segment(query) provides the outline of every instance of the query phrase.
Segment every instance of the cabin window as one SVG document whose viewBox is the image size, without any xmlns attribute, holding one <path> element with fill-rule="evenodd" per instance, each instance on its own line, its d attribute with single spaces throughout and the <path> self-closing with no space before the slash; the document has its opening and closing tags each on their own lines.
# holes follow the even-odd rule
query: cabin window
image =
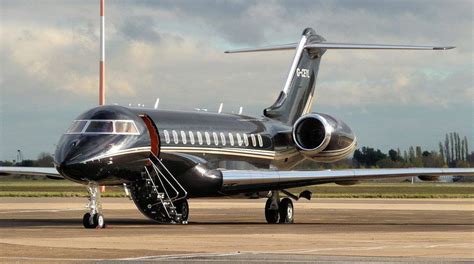
<svg viewBox="0 0 474 264">
<path fill-rule="evenodd" d="M 192 131 L 189 131 L 190 144 L 191 143 L 193 146 L 195 144 L 194 135 Z"/>
<path fill-rule="evenodd" d="M 170 142 L 170 136 L 168 131 L 166 130 L 164 130 L 164 135 L 166 143 L 169 144 Z"/>
<path fill-rule="evenodd" d="M 259 134 L 257 135 L 259 146 L 262 147 L 263 147 L 263 140 L 261 135 Z"/>
<path fill-rule="evenodd" d="M 213 132 L 214 145 L 215 143 L 216 147 L 219 143 L 219 141 L 218 136 L 216 132 Z"/>
<path fill-rule="evenodd" d="M 243 136 L 243 138 L 245 146 L 249 146 L 248 135 L 244 133 Z"/>
<path fill-rule="evenodd" d="M 236 133 L 237 141 L 239 146 L 242 146 L 242 139 L 240 134 L 238 133 Z"/>
<path fill-rule="evenodd" d="M 72 134 L 73 133 L 80 133 L 82 132 L 84 128 L 87 123 L 87 121 L 83 120 L 75 120 L 69 128 L 66 133 Z"/>
<path fill-rule="evenodd" d="M 251 134 L 251 136 L 252 146 L 255 147 L 257 146 L 256 138 L 254 134 Z"/>
<path fill-rule="evenodd" d="M 211 141 L 210 134 L 207 132 L 205 132 L 205 137 L 207 145 L 211 145 Z"/>
<path fill-rule="evenodd" d="M 115 129 L 116 133 L 121 134 L 137 134 L 138 132 L 134 122 L 132 121 L 115 121 Z"/>
<path fill-rule="evenodd" d="M 92 133 L 90 132 L 97 133 L 113 133 L 113 121 L 90 121 L 87 127 L 85 132 L 88 133 Z"/>
<path fill-rule="evenodd" d="M 184 131 L 181 131 L 181 136 L 183 144 L 186 144 L 187 143 L 186 134 Z"/>
<path fill-rule="evenodd" d="M 234 141 L 232 133 L 227 134 L 229 135 L 229 141 L 231 146 L 234 146 Z"/>
<path fill-rule="evenodd" d="M 201 132 L 198 131 L 197 133 L 198 141 L 199 145 L 202 145 L 203 144 L 203 140 Z"/>
<path fill-rule="evenodd" d="M 220 134 L 222 145 L 225 146 L 226 144 L 225 134 L 221 132 Z"/>
<path fill-rule="evenodd" d="M 173 140 L 175 144 L 178 144 L 179 143 L 179 139 L 178 134 L 175 130 L 172 130 Z"/>
</svg>

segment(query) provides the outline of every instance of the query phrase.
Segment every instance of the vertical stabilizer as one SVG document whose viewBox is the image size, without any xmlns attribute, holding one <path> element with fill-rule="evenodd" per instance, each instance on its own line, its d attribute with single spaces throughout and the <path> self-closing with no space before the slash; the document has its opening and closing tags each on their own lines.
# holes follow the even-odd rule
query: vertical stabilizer
<svg viewBox="0 0 474 264">
<path fill-rule="evenodd" d="M 278 98 L 273 105 L 264 110 L 264 115 L 268 117 L 291 125 L 302 115 L 311 111 L 312 103 L 317 75 L 321 58 L 325 50 L 323 49 L 304 49 L 308 43 L 316 43 L 326 41 L 321 36 L 317 35 L 313 29 L 308 28 L 303 31 L 301 39 L 297 46 L 295 56 L 288 75 L 285 85 Z"/>
</svg>

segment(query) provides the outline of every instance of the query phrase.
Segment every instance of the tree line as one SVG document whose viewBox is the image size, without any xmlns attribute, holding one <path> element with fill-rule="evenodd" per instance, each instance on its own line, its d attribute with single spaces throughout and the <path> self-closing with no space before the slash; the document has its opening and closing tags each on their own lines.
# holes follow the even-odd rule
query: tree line
<svg viewBox="0 0 474 264">
<path fill-rule="evenodd" d="M 439 145 L 439 152 L 442 158 L 449 167 L 459 167 L 458 164 L 464 162 L 469 162 L 472 157 L 469 153 L 468 141 L 466 135 L 462 140 L 459 134 L 460 133 L 452 132 L 446 134 L 444 144 L 440 140 Z"/>
<path fill-rule="evenodd" d="M 14 161 L 16 160 L 10 161 L 6 160 L 4 161 L 0 161 L 0 166 L 12 166 L 33 167 L 53 167 L 53 157 L 50 153 L 44 152 L 43 152 L 39 154 L 37 159 L 35 160 L 29 159 L 25 159 L 21 161 Z"/>
<path fill-rule="evenodd" d="M 398 149 L 390 149 L 387 154 L 369 147 L 363 147 L 354 152 L 353 161 L 353 165 L 356 167 L 368 167 L 391 168 L 414 167 L 469 167 L 474 166 L 474 152 L 469 153 L 469 145 L 466 135 L 463 139 L 457 132 L 446 133 L 444 144 L 439 142 L 439 151 L 430 151 L 424 150 L 419 146 L 410 146 L 408 150 L 404 150 L 403 153 Z"/>
</svg>

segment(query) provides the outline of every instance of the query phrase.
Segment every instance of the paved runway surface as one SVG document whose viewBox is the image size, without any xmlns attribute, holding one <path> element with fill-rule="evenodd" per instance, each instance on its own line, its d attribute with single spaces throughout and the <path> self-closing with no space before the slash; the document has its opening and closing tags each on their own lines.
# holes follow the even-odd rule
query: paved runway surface
<svg viewBox="0 0 474 264">
<path fill-rule="evenodd" d="M 300 201 L 295 203 L 295 225 L 265 225 L 263 210 L 265 200 L 234 200 L 230 199 L 208 200 L 199 199 L 190 201 L 191 216 L 189 225 L 159 225 L 148 220 L 140 214 L 129 199 L 102 199 L 108 228 L 100 230 L 87 230 L 82 227 L 82 217 L 86 200 L 78 198 L 0 198 L 0 262 L 41 262 L 48 263 L 77 262 L 110 262 L 133 261 L 238 263 L 339 262 L 377 262 L 381 261 L 398 262 L 417 262 L 474 261 L 474 199 L 389 200 L 377 199 L 319 199 L 311 201 Z"/>
</svg>

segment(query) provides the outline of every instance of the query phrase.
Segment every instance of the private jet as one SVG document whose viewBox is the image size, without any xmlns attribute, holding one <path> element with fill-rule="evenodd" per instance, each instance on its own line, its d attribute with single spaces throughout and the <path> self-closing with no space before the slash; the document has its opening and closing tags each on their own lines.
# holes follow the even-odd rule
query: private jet
<svg viewBox="0 0 474 264">
<path fill-rule="evenodd" d="M 35 175 L 68 180 L 85 185 L 89 194 L 88 212 L 83 216 L 83 225 L 87 228 L 101 228 L 105 227 L 99 186 L 122 185 L 140 211 L 147 217 L 160 223 L 187 223 L 189 216 L 188 199 L 202 197 L 240 196 L 267 198 L 264 211 L 266 221 L 271 224 L 294 222 L 294 201 L 311 198 L 311 192 L 307 190 L 295 195 L 287 189 L 329 183 L 349 185 L 363 180 L 402 177 L 418 177 L 425 179 L 445 175 L 474 176 L 474 169 L 468 168 L 357 169 L 304 171 L 294 170 L 295 166 L 305 160 L 328 163 L 346 159 L 356 149 L 357 139 L 350 127 L 340 119 L 329 114 L 311 112 L 316 80 L 321 59 L 326 51 L 336 49 L 440 50 L 447 50 L 453 47 L 336 43 L 328 42 L 311 28 L 303 30 L 300 42 L 283 45 L 226 51 L 230 53 L 294 50 L 295 54 L 288 76 L 282 90 L 274 103 L 263 111 L 263 116 L 255 117 L 239 114 L 196 111 L 175 111 L 107 105 L 92 108 L 78 116 L 59 140 L 54 157 L 54 168 L 0 167 L 1 175 Z"/>
</svg>

